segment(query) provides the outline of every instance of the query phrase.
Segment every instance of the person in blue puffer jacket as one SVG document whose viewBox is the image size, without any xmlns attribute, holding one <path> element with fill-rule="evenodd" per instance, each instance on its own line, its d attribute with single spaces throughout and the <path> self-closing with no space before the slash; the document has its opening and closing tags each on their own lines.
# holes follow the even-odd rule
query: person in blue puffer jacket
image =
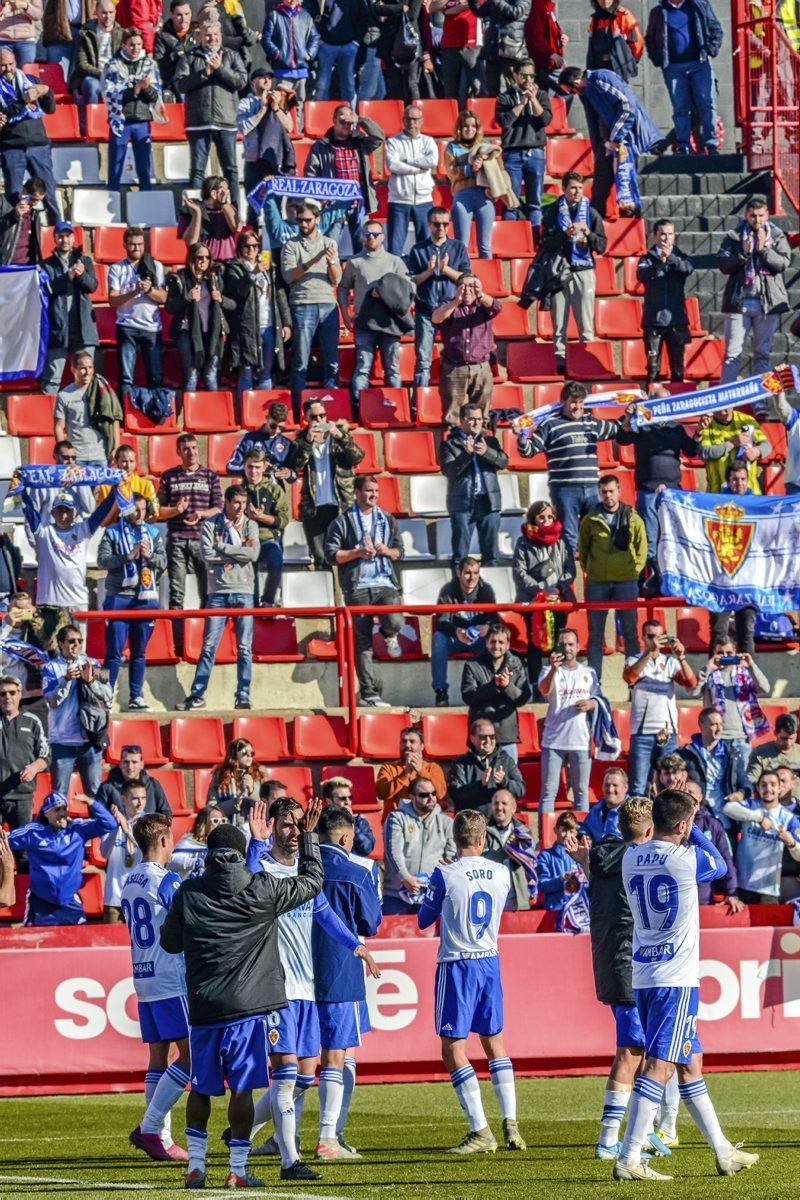
<svg viewBox="0 0 800 1200">
<path fill-rule="evenodd" d="M 539 888 L 544 900 L 544 908 L 549 911 L 562 911 L 567 899 L 565 885 L 576 877 L 576 864 L 565 848 L 564 842 L 567 835 L 577 832 L 580 826 L 573 812 L 562 812 L 557 819 L 555 825 L 556 841 L 553 846 L 540 852 L 537 858 L 537 865 L 539 876 Z"/>
<path fill-rule="evenodd" d="M 718 55 L 723 39 L 723 29 L 709 0 L 661 0 L 650 12 L 645 37 L 647 53 L 654 65 L 661 68 L 672 105 L 677 153 L 689 153 L 694 109 L 698 114 L 702 144 L 707 154 L 718 154 L 718 139 L 716 97 L 717 83 L 710 60 Z"/>
<path fill-rule="evenodd" d="M 317 28 L 311 16 L 301 5 L 301 0 L 284 0 L 267 13 L 262 34 L 262 48 L 277 80 L 288 82 L 294 91 L 297 103 L 296 120 L 299 136 L 303 134 L 303 118 L 309 72 L 309 63 L 317 58 L 320 40 Z"/>
<path fill-rule="evenodd" d="M 88 803 L 91 816 L 87 819 L 70 819 L 67 810 L 67 796 L 55 790 L 46 796 L 37 819 L 10 834 L 8 840 L 13 851 L 27 851 L 30 870 L 30 882 L 24 920 L 24 925 L 73 925 L 85 923 L 86 917 L 78 891 L 81 885 L 85 846 L 92 838 L 103 837 L 117 829 L 117 820 L 103 805 L 84 795 L 75 798 Z"/>
</svg>

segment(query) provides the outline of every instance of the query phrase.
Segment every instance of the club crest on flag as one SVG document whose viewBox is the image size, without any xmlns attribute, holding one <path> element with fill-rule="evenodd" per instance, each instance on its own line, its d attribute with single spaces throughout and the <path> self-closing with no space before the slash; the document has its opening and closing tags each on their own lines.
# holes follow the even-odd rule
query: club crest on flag
<svg viewBox="0 0 800 1200">
<path fill-rule="evenodd" d="M 737 573 L 745 559 L 753 539 L 755 524 L 751 521 L 743 521 L 745 510 L 732 502 L 715 506 L 714 510 L 715 516 L 705 517 L 703 522 L 705 533 L 725 574 L 731 578 Z"/>
</svg>

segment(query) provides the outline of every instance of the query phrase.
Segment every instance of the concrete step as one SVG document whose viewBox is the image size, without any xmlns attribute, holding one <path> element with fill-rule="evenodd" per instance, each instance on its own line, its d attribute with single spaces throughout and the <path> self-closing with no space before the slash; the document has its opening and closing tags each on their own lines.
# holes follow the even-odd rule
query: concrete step
<svg viewBox="0 0 800 1200">
<path fill-rule="evenodd" d="M 724 153 L 712 156 L 691 154 L 681 155 L 668 151 L 664 154 L 642 156 L 639 161 L 639 175 L 668 174 L 678 173 L 692 177 L 697 177 L 715 173 L 735 174 L 739 178 L 747 172 L 745 156 L 734 153 Z"/>
<path fill-rule="evenodd" d="M 640 190 L 643 195 L 665 195 L 673 197 L 691 195 L 706 195 L 715 196 L 742 193 L 770 196 L 771 173 L 763 172 L 745 176 L 731 172 L 724 172 L 717 170 L 692 175 L 678 172 L 673 169 L 648 173 L 640 172 Z"/>
</svg>

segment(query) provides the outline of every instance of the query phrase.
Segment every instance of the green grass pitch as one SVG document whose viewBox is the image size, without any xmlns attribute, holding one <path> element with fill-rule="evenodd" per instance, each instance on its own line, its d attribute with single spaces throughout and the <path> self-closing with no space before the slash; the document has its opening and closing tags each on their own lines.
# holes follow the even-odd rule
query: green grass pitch
<svg viewBox="0 0 800 1200">
<path fill-rule="evenodd" d="M 463 1119 L 449 1084 L 357 1085 L 347 1136 L 364 1154 L 363 1163 L 321 1165 L 324 1178 L 320 1184 L 280 1184 L 276 1158 L 251 1159 L 251 1167 L 266 1186 L 252 1195 L 347 1200 L 385 1196 L 393 1200 L 417 1200 L 421 1196 L 462 1200 L 560 1200 L 653 1190 L 642 1185 L 613 1183 L 610 1164 L 592 1158 L 601 1105 L 603 1080 L 598 1078 L 518 1079 L 519 1124 L 530 1149 L 526 1152 L 456 1158 L 444 1152 L 464 1135 Z M 0 1100 L 0 1200 L 45 1196 L 86 1198 L 149 1197 L 159 1200 L 184 1195 L 182 1166 L 154 1163 L 128 1145 L 127 1136 L 143 1111 L 140 1094 L 12 1099 Z M 800 1195 L 800 1072 L 765 1072 L 709 1075 L 710 1090 L 728 1136 L 762 1155 L 754 1170 L 729 1179 L 716 1177 L 713 1159 L 682 1109 L 679 1125 L 681 1147 L 655 1165 L 673 1174 L 676 1182 L 654 1188 L 666 1200 L 699 1200 L 730 1195 L 738 1200 L 793 1200 Z M 224 1103 L 213 1101 L 207 1194 L 222 1196 L 227 1160 L 218 1135 L 226 1122 Z M 303 1124 L 303 1145 L 310 1160 L 318 1113 L 316 1088 L 307 1101 Z M 498 1138 L 502 1129 L 489 1083 L 482 1083 L 486 1112 Z M 183 1102 L 173 1112 L 173 1127 L 182 1142 Z"/>
</svg>

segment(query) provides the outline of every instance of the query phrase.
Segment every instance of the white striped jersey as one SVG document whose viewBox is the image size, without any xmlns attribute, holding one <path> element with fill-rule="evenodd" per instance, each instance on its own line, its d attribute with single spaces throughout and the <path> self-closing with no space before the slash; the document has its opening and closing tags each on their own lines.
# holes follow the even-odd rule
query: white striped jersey
<svg viewBox="0 0 800 1200">
<path fill-rule="evenodd" d="M 453 863 L 437 866 L 433 872 L 417 918 L 420 926 L 424 929 L 440 916 L 440 940 L 437 961 L 441 962 L 497 955 L 499 926 L 511 885 L 511 879 L 508 867 L 481 856 L 462 856 Z"/>
<path fill-rule="evenodd" d="M 184 994 L 186 990 L 183 954 L 167 954 L 160 946 L 160 929 L 171 905 L 175 892 L 182 882 L 179 875 L 154 862 L 143 862 L 132 869 L 126 877 L 122 887 L 120 905 L 130 935 L 134 985 L 138 1001 L 147 1003 Z"/>
</svg>

